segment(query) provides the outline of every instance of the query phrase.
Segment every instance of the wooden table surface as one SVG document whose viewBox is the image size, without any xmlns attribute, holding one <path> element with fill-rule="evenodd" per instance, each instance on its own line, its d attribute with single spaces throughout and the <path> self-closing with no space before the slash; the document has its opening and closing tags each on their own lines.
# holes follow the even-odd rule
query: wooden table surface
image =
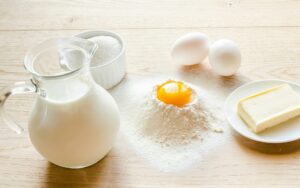
<svg viewBox="0 0 300 188">
<path fill-rule="evenodd" d="M 232 90 L 243 83 L 251 80 L 276 78 L 294 81 L 300 83 L 300 0 L 209 0 L 153 0 L 149 1 L 127 0 L 112 1 L 108 0 L 72 0 L 0 0 L 0 87 L 30 78 L 30 74 L 25 71 L 22 64 L 24 55 L 28 49 L 49 37 L 76 34 L 85 30 L 103 29 L 115 31 L 122 35 L 126 43 L 127 57 L 127 80 L 139 76 L 175 75 L 184 80 L 217 92 L 225 98 Z M 244 139 L 232 131 L 224 143 L 217 151 L 213 152 L 194 168 L 180 173 L 170 173 L 162 172 L 151 166 L 134 151 L 121 135 L 114 147 L 107 157 L 97 164 L 91 167 L 79 170 L 71 170 L 58 167 L 48 162 L 38 154 L 31 144 L 27 131 L 20 136 L 11 131 L 0 119 L 0 187 L 43 187 L 47 188 L 56 187 L 160 187 L 231 187 L 300 187 L 300 145 L 298 141 L 282 145 L 268 145 L 254 142 Z M 242 65 L 237 75 L 229 78 L 223 78 L 210 71 L 207 60 L 201 65 L 185 68 L 174 65 L 169 57 L 170 46 L 175 39 L 183 34 L 192 31 L 199 31 L 208 34 L 212 41 L 222 38 L 230 38 L 238 43 L 242 52 Z M 26 127 L 34 96 L 30 95 L 21 95 L 10 98 L 7 105 L 10 113 L 22 126 Z"/>
</svg>

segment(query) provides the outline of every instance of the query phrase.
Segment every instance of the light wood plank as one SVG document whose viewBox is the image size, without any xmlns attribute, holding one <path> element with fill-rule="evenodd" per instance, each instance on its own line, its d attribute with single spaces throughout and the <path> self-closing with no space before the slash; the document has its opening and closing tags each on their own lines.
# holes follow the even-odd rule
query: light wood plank
<svg viewBox="0 0 300 188">
<path fill-rule="evenodd" d="M 35 1 L 18 0 L 0 1 L 0 30 L 37 30 L 80 29 L 84 28 L 87 29 L 106 28 L 110 29 L 129 28 L 184 28 L 211 27 L 238 27 L 293 26 L 300 26 L 300 13 L 299 9 L 300 5 L 300 1 L 286 0 L 288 1 L 278 0 L 248 0 L 244 1 L 240 0 L 232 0 L 228 1 L 222 0 L 213 0 L 209 1 L 203 0 L 191 0 L 187 1 L 175 0 L 154 0 L 150 1 L 128 0 L 110 1 L 106 0 L 102 1 L 93 0 L 83 1 L 71 1 L 67 0 L 63 1 L 57 0 L 53 1 L 33 0 Z"/>
<path fill-rule="evenodd" d="M 114 30 L 122 35 L 126 42 L 127 60 L 127 73 L 143 74 L 180 72 L 184 74 L 183 69 L 173 63 L 169 54 L 172 43 L 182 34 L 193 31 L 201 31 L 209 35 L 212 42 L 221 38 L 230 38 L 238 43 L 242 52 L 242 66 L 239 73 L 245 77 L 252 79 L 258 79 L 275 78 L 291 80 L 297 82 L 300 78 L 300 54 L 300 27 L 294 28 L 280 28 L 276 29 L 270 28 L 209 28 L 205 29 L 201 28 L 193 30 L 187 29 L 144 29 L 130 30 L 124 29 Z M 27 50 L 42 41 L 49 37 L 73 35 L 83 31 L 80 30 L 65 31 L 5 31 L 0 32 L 0 60 L 1 64 L 0 71 L 0 77 L 2 82 L 20 80 L 28 76 L 24 70 L 22 64 L 23 58 Z M 206 59 L 204 69 L 197 67 L 186 69 L 190 76 L 197 76 L 197 74 L 204 74 L 213 78 L 219 77 L 211 71 Z M 20 76 L 15 76 L 16 71 Z"/>
</svg>

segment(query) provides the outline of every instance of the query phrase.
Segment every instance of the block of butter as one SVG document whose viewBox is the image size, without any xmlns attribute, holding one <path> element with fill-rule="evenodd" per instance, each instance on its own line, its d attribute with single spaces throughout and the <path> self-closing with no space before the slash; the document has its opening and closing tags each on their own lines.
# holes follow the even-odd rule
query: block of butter
<svg viewBox="0 0 300 188">
<path fill-rule="evenodd" d="M 299 115 L 300 115 L 300 94 L 293 90 L 291 86 L 287 84 L 283 84 L 258 93 L 247 97 L 242 99 L 238 103 L 238 114 L 251 129 L 253 132 L 258 133 L 263 131 L 268 128 L 275 126 Z"/>
</svg>

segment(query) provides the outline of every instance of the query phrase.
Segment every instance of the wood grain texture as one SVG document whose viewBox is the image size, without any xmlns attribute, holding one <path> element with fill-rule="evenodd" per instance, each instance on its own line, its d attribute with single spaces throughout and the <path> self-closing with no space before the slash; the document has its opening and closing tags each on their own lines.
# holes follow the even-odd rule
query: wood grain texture
<svg viewBox="0 0 300 188">
<path fill-rule="evenodd" d="M 121 34 L 126 42 L 127 72 L 127 77 L 123 82 L 132 81 L 140 77 L 162 75 L 174 76 L 216 92 L 222 101 L 233 89 L 250 80 L 277 78 L 293 81 L 300 83 L 300 1 L 294 0 L 234 0 L 230 1 L 216 0 L 209 1 L 199 0 L 182 1 L 178 0 L 155 0 L 149 1 L 127 0 L 113 1 L 109 0 L 97 1 L 64 0 L 60 1 L 22 0 L 1 0 L 0 5 L 0 87 L 31 77 L 23 68 L 22 61 L 27 50 L 47 38 L 57 36 L 78 34 L 84 30 L 97 29 L 109 29 Z M 152 187 L 226 187 L 230 188 L 237 187 L 300 187 L 299 175 L 300 171 L 300 141 L 282 145 L 267 145 L 247 140 L 232 132 L 217 151 L 211 153 L 192 169 L 184 172 L 174 173 L 166 173 L 158 171 L 136 153 L 125 137 L 121 135 L 114 148 L 104 160 L 89 168 L 78 170 L 70 170 L 61 168 L 49 163 L 37 153 L 31 144 L 27 131 L 21 135 L 16 135 L 0 119 L 0 187 L 43 187 L 47 188 L 66 187 L 121 187 Z M 222 78 L 213 73 L 208 65 L 207 60 L 201 65 L 184 68 L 174 64 L 169 58 L 169 51 L 173 41 L 181 35 L 192 31 L 200 31 L 208 34 L 212 42 L 221 38 L 230 38 L 238 43 L 242 51 L 242 66 L 237 75 L 229 78 Z M 8 102 L 7 106 L 12 117 L 25 128 L 34 97 L 33 95 L 14 96 Z"/>
<path fill-rule="evenodd" d="M 0 27 L 7 30 L 21 29 L 25 30 L 36 29 L 56 30 L 65 29 L 72 29 L 117 28 L 184 28 L 207 27 L 239 27 L 290 26 L 294 27 L 300 25 L 299 20 L 300 14 L 299 10 L 300 2 L 295 0 L 253 1 L 231 0 L 233 1 L 215 0 L 210 1 L 202 0 L 194 0 L 184 1 L 178 0 L 150 1 L 128 0 L 113 1 L 105 0 L 100 1 L 94 0 L 80 1 L 62 0 L 49 1 L 35 0 L 30 1 L 22 0 L 4 1 L 0 3 L 1 10 L 0 21 Z"/>
</svg>

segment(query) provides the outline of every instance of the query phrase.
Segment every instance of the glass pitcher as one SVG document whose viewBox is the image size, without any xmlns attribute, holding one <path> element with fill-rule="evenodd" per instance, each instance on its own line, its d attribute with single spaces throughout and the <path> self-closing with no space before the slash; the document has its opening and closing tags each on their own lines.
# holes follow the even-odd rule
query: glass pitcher
<svg viewBox="0 0 300 188">
<path fill-rule="evenodd" d="M 12 129 L 18 133 L 22 133 L 22 128 L 18 125 L 5 113 L 4 104 L 7 98 L 11 95 L 27 93 L 36 93 L 37 97 L 30 116 L 28 127 L 31 141 L 40 154 L 48 160 L 56 165 L 68 168 L 81 168 L 89 166 L 95 163 L 104 157 L 112 147 L 118 133 L 120 120 L 118 108 L 115 102 L 108 92 L 95 83 L 90 74 L 89 68 L 89 64 L 93 55 L 97 48 L 97 45 L 90 41 L 74 37 L 67 37 L 63 38 L 54 38 L 45 41 L 29 51 L 26 55 L 24 61 L 25 68 L 32 74 L 32 78 L 28 81 L 16 83 L 12 86 L 4 88 L 0 93 L 0 114 L 5 121 Z"/>
</svg>

